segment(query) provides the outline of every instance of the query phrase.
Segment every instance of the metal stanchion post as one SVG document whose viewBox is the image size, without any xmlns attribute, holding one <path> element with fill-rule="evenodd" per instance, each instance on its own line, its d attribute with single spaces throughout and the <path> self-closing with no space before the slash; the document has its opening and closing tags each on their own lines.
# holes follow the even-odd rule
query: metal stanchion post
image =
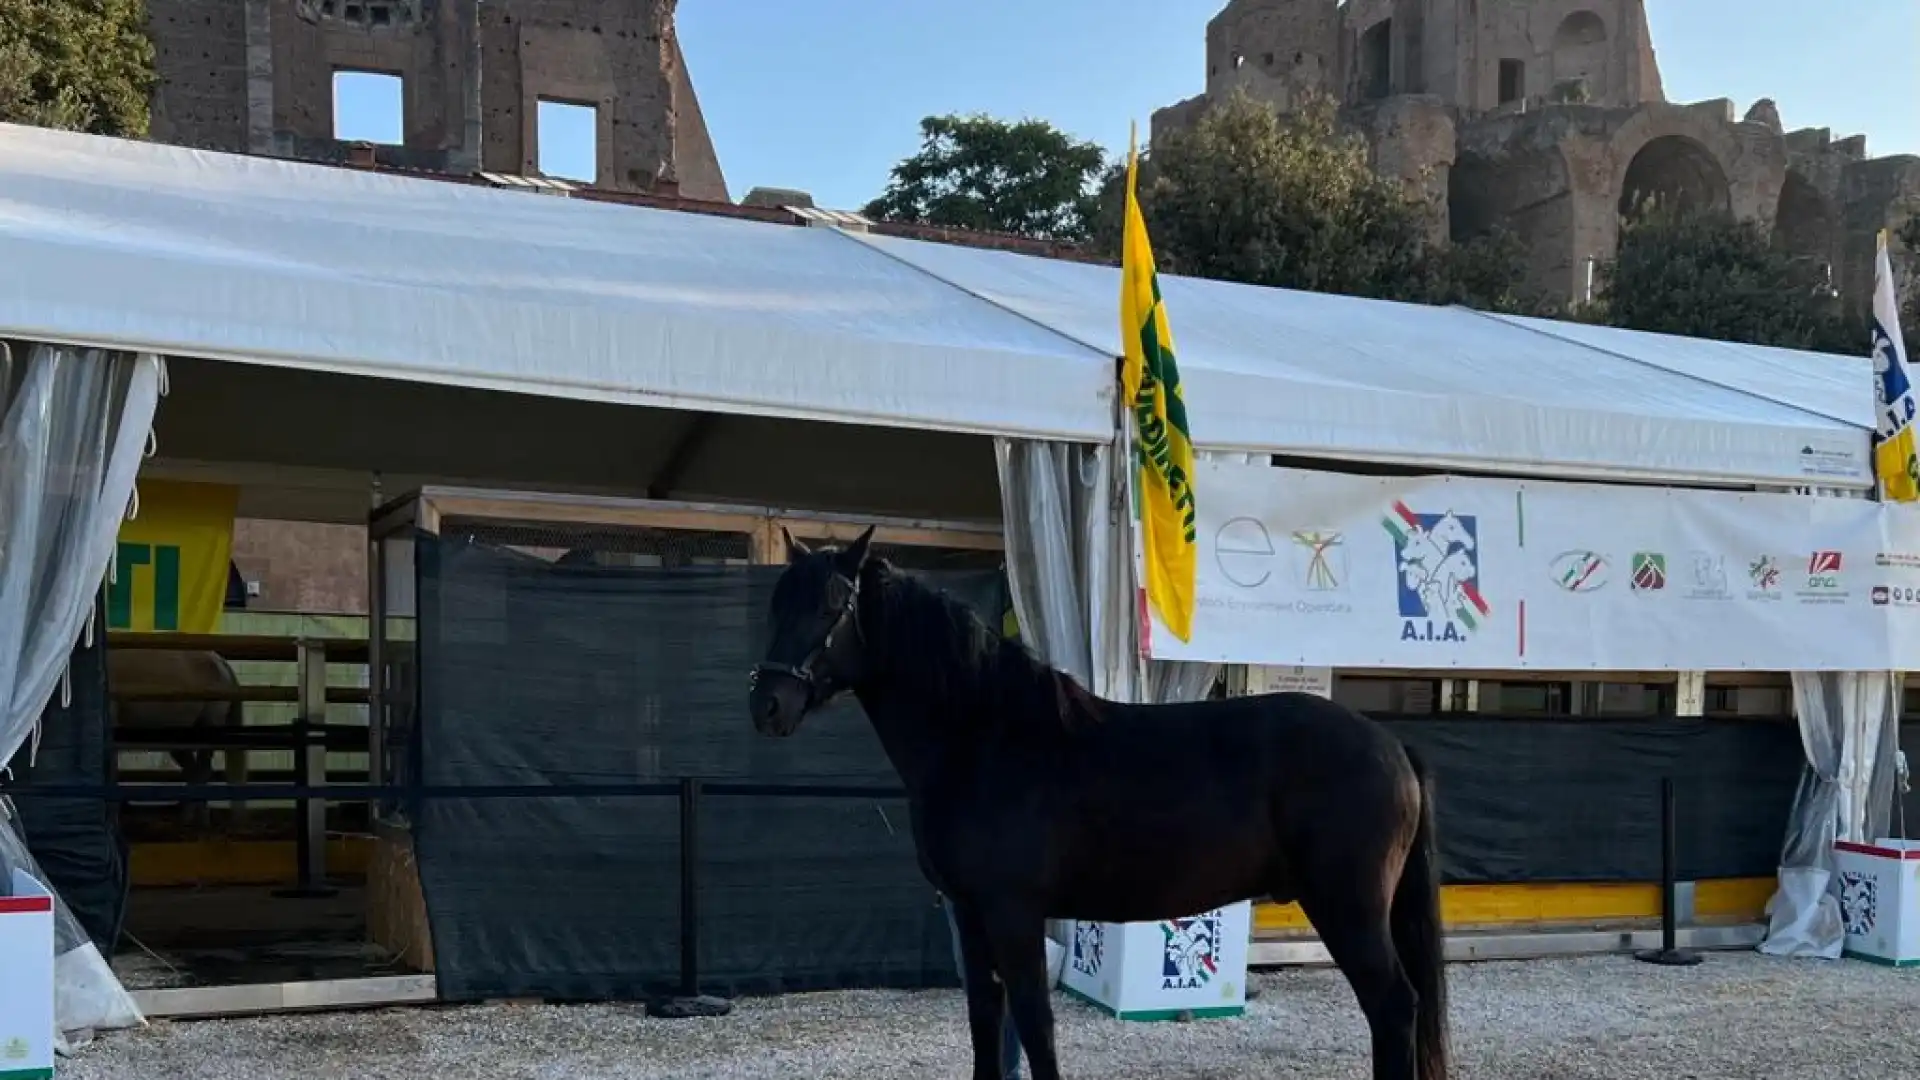
<svg viewBox="0 0 1920 1080">
<path fill-rule="evenodd" d="M 1640 961 L 1666 966 L 1690 966 L 1700 964 L 1703 958 L 1696 952 L 1677 948 L 1678 907 L 1676 858 L 1677 836 L 1675 788 L 1671 777 L 1661 780 L 1661 834 L 1662 944 L 1660 949 L 1642 951 L 1636 955 Z"/>
<path fill-rule="evenodd" d="M 681 949 L 680 987 L 678 996 L 649 1003 L 647 1011 L 652 1016 L 664 1018 L 718 1017 L 731 1012 L 732 1003 L 723 998 L 701 994 L 699 990 L 699 830 L 701 783 L 697 778 L 682 778 L 679 791 L 680 877 L 679 933 Z"/>
<path fill-rule="evenodd" d="M 327 774 L 325 737 L 326 703 L 326 659 L 324 642 L 303 639 L 296 644 L 298 714 L 293 727 L 295 738 L 296 783 L 303 787 L 325 787 Z M 296 853 L 298 865 L 298 884 L 292 889 L 276 891 L 277 896 L 311 898 L 331 897 L 337 892 L 327 885 L 326 850 L 326 800 L 317 796 L 296 800 Z"/>
</svg>

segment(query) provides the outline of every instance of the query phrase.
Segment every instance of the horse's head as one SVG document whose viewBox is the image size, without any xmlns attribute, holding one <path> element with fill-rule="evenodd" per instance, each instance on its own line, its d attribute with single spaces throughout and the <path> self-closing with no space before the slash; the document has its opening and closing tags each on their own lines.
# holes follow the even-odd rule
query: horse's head
<svg viewBox="0 0 1920 1080">
<path fill-rule="evenodd" d="M 753 671 L 749 703 L 754 726 L 762 735 L 791 736 L 806 715 L 852 687 L 861 674 L 865 641 L 858 613 L 861 572 L 867 560 L 873 530 L 871 526 L 846 548 L 812 551 L 788 535 L 789 565 L 775 585 L 771 603 L 771 636 L 766 655 Z"/>
</svg>

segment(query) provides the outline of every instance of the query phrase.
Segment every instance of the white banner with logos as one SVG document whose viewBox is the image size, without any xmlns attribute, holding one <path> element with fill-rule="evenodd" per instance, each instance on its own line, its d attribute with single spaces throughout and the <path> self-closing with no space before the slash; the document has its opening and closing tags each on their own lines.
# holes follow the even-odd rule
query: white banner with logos
<svg viewBox="0 0 1920 1080">
<path fill-rule="evenodd" d="M 1267 665 L 1352 668 L 1614 670 L 1829 670 L 1920 669 L 1920 510 L 1854 499 L 1456 477 L 1380 478 L 1202 460 L 1198 465 L 1199 542 L 1196 616 L 1191 642 L 1180 642 L 1149 613 L 1148 653 L 1155 658 Z"/>
</svg>

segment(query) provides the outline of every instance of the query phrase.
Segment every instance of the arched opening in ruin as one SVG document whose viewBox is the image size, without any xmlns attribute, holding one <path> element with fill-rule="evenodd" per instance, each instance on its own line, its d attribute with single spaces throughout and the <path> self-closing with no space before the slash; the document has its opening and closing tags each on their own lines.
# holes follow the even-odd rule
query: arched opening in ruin
<svg viewBox="0 0 1920 1080">
<path fill-rule="evenodd" d="M 1805 259 L 1831 272 L 1837 237 L 1838 222 L 1834 207 L 1823 193 L 1799 173 L 1788 172 L 1777 208 L 1772 243 L 1777 250 Z"/>
<path fill-rule="evenodd" d="M 1393 20 L 1385 19 L 1370 28 L 1360 38 L 1358 79 L 1362 100 L 1380 100 L 1392 94 L 1392 42 Z"/>
<path fill-rule="evenodd" d="M 1582 10 L 1569 14 L 1559 25 L 1553 38 L 1552 69 L 1554 94 L 1557 99 L 1573 102 L 1601 100 L 1608 94 L 1609 44 L 1607 28 L 1601 17 L 1592 11 Z"/>
<path fill-rule="evenodd" d="M 1669 135 L 1650 140 L 1636 153 L 1628 167 L 1622 187 L 1618 208 L 1621 215 L 1629 216 L 1643 206 L 1652 204 L 1685 212 L 1729 212 L 1731 208 L 1730 183 L 1725 171 L 1712 153 L 1701 143 L 1687 136 Z"/>
<path fill-rule="evenodd" d="M 1607 39 L 1606 25 L 1601 17 L 1592 11 L 1582 10 L 1570 14 L 1562 21 L 1555 34 L 1554 45 L 1555 50 L 1565 50 L 1593 44 L 1604 44 Z"/>
</svg>

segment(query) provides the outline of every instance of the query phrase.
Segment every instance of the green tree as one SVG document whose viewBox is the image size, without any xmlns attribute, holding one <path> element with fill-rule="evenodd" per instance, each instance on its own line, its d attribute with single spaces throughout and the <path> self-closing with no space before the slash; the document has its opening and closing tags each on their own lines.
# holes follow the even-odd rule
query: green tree
<svg viewBox="0 0 1920 1080">
<path fill-rule="evenodd" d="M 1725 212 L 1692 211 L 1655 205 L 1641 209 L 1623 223 L 1618 252 L 1598 268 L 1599 291 L 1585 319 L 1619 327 L 1728 341 L 1849 354 L 1865 354 L 1868 340 L 1863 322 L 1847 313 L 1822 263 L 1778 249 L 1760 223 L 1736 220 Z"/>
<path fill-rule="evenodd" d="M 1166 272 L 1276 287 L 1427 303 L 1461 303 L 1484 308 L 1512 310 L 1528 306 L 1518 295 L 1522 272 L 1517 239 L 1501 233 L 1456 246 L 1435 242 L 1432 229 L 1436 211 L 1420 194 L 1374 170 L 1365 140 L 1340 130 L 1336 105 L 1326 97 L 1310 98 L 1286 115 L 1238 93 L 1210 108 L 1190 129 L 1171 135 L 1142 159 L 1138 189 L 1159 265 Z M 1094 244 L 1109 257 L 1118 258 L 1125 174 L 1118 166 L 1108 176 Z"/>
<path fill-rule="evenodd" d="M 1042 120 L 1009 122 L 982 115 L 950 115 L 923 118 L 921 150 L 893 167 L 888 188 L 862 210 L 871 219 L 1015 234 L 1039 239 L 1075 242 L 1085 240 L 1098 195 L 1093 184 L 1105 165 L 1105 153 L 1098 144 L 1075 140 Z"/>
<path fill-rule="evenodd" d="M 146 33 L 144 0 L 0 0 L 0 121 L 143 139 L 148 134 L 149 100 L 154 78 L 152 44 Z"/>
</svg>

